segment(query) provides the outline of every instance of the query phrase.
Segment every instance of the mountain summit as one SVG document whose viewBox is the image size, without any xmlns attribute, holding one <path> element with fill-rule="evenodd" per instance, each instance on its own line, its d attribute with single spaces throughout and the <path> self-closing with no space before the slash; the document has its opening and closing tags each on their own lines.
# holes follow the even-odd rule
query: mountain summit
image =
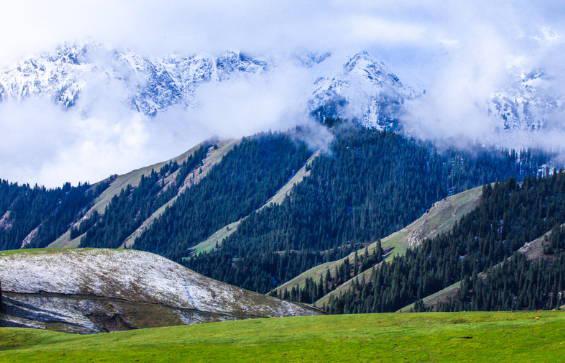
<svg viewBox="0 0 565 363">
<path fill-rule="evenodd" d="M 550 78 L 542 69 L 537 69 L 530 72 L 520 74 L 515 82 L 508 89 L 495 93 L 492 99 L 489 111 L 501 120 L 501 127 L 506 130 L 524 130 L 533 131 L 542 129 L 547 126 L 553 113 L 563 108 L 564 104 L 563 100 L 557 97 L 548 89 Z"/>
<path fill-rule="evenodd" d="M 336 76 L 319 78 L 315 83 L 315 88 L 309 104 L 310 110 L 319 120 L 323 121 L 329 118 L 339 117 L 356 119 L 362 125 L 373 128 L 390 130 L 398 128 L 398 118 L 405 100 L 410 99 L 416 96 L 416 92 L 402 83 L 397 75 L 388 70 L 384 63 L 373 58 L 367 52 L 363 51 L 352 56 L 344 65 L 341 72 Z"/>
</svg>

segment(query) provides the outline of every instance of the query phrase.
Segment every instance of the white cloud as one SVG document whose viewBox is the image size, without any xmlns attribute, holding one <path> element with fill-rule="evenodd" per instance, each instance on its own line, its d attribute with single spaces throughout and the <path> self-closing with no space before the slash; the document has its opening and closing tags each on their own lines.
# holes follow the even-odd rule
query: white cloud
<svg viewBox="0 0 565 363">
<path fill-rule="evenodd" d="M 182 153 L 194 144 L 212 137 L 231 138 L 249 135 L 268 130 L 283 130 L 309 122 L 304 112 L 309 88 L 313 81 L 311 73 L 291 65 L 280 64 L 277 72 L 260 75 L 248 75 L 218 83 L 214 82 L 201 86 L 196 94 L 195 105 L 188 109 L 179 105 L 168 109 L 151 118 L 132 110 L 127 102 L 128 90 L 119 82 L 108 84 L 107 79 L 94 74 L 83 91 L 75 107 L 66 111 L 48 99 L 33 97 L 19 101 L 7 101 L 0 104 L 0 163 L 1 177 L 13 181 L 38 183 L 50 186 L 60 185 L 64 182 L 97 181 L 116 173 L 124 173 L 136 168 L 168 159 Z"/>
<path fill-rule="evenodd" d="M 200 86 L 196 96 L 196 106 L 185 113 L 187 119 L 196 124 L 210 133 L 222 137 L 239 137 L 267 130 L 275 130 L 286 129 L 304 123 L 307 118 L 304 112 L 313 80 L 311 75 L 306 69 L 282 64 L 272 73 L 245 76 L 218 83 L 211 83 Z"/>
<path fill-rule="evenodd" d="M 496 92 L 506 91 L 515 86 L 521 73 L 526 73 L 536 69 L 543 69 L 548 76 L 547 84 L 539 88 L 540 98 L 544 93 L 554 99 L 565 100 L 563 56 L 565 49 L 559 40 L 563 32 L 562 25 L 544 12 L 544 2 L 540 3 L 538 8 L 518 3 L 513 6 L 506 2 L 489 6 L 464 7 L 464 12 L 448 7 L 454 26 L 448 42 L 444 42 L 443 54 L 436 57 L 425 71 L 426 79 L 424 96 L 408 104 L 408 113 L 402 118 L 409 134 L 438 142 L 463 146 L 476 143 L 518 148 L 527 147 L 540 147 L 547 150 L 565 152 L 565 121 L 561 114 L 548 115 L 549 129 L 535 134 L 520 132 L 498 132 L 503 121 L 488 113 L 489 101 Z"/>
<path fill-rule="evenodd" d="M 82 181 L 97 181 L 116 173 L 123 173 L 135 168 L 166 159 L 183 151 L 187 144 L 193 144 L 201 139 L 203 135 L 193 134 L 186 128 L 180 128 L 165 119 L 158 127 L 154 127 L 153 122 L 134 112 L 120 112 L 120 117 L 116 118 L 94 112 L 86 117 L 77 110 L 64 111 L 49 100 L 31 98 L 20 103 L 6 102 L 0 104 L 0 166 L 2 177 L 13 181 L 38 183 L 51 186 L 59 185 L 66 180 L 75 183 Z M 171 136 L 171 132 L 182 133 L 182 142 Z"/>
<path fill-rule="evenodd" d="M 512 51 L 491 27 L 475 27 L 468 35 L 473 38 L 474 42 L 464 42 L 461 47 L 452 48 L 451 53 L 440 62 L 436 63 L 437 71 L 433 75 L 425 95 L 415 100 L 409 104 L 409 112 L 404 121 L 409 133 L 428 138 L 441 137 L 473 137 L 483 134 L 494 132 L 496 124 L 488 115 L 488 101 L 496 91 L 502 89 L 506 83 L 508 61 L 512 55 Z"/>
<path fill-rule="evenodd" d="M 400 14 L 396 11 L 397 5 L 385 2 L 384 6 L 374 7 L 363 1 L 342 2 L 310 1 L 272 1 L 244 0 L 233 3 L 228 1 L 210 0 L 205 2 L 192 0 L 126 0 L 122 1 L 106 0 L 53 0 L 48 2 L 37 0 L 19 0 L 4 3 L 0 19 L 0 59 L 6 60 L 47 49 L 63 41 L 83 40 L 87 38 L 117 46 L 125 46 L 147 53 L 161 54 L 173 51 L 215 51 L 231 48 L 261 51 L 286 50 L 298 47 L 315 48 L 354 48 L 382 43 L 430 43 L 436 39 L 424 39 L 424 35 L 435 37 L 432 33 L 426 34 L 428 28 L 437 26 L 427 21 L 408 16 L 413 12 L 410 6 L 404 4 L 405 14 Z"/>
</svg>

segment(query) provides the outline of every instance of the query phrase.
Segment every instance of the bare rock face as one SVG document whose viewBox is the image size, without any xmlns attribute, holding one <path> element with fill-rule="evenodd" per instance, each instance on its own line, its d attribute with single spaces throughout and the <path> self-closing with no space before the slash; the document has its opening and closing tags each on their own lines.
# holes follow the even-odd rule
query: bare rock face
<svg viewBox="0 0 565 363">
<path fill-rule="evenodd" d="M 3 311 L 0 315 L 0 326 L 21 326 L 83 333 L 228 320 L 258 317 L 274 317 L 316 314 L 315 310 L 235 287 L 203 276 L 167 259 L 150 253 L 132 250 L 30 250 L 21 252 L 0 254 L 0 279 L 2 283 Z"/>
</svg>

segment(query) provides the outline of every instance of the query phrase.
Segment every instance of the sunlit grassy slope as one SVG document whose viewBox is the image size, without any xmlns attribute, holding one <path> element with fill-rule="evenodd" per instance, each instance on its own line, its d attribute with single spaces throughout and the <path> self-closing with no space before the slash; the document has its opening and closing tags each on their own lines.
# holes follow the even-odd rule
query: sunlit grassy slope
<svg viewBox="0 0 565 363">
<path fill-rule="evenodd" d="M 309 317 L 261 319 L 202 324 L 190 326 L 159 328 L 84 336 L 29 329 L 0 328 L 0 362 L 181 362 L 240 361 L 263 362 L 317 362 L 434 361 L 558 362 L 565 360 L 565 312 L 535 312 L 519 313 L 497 312 L 474 313 L 445 313 L 342 315 Z"/>
</svg>

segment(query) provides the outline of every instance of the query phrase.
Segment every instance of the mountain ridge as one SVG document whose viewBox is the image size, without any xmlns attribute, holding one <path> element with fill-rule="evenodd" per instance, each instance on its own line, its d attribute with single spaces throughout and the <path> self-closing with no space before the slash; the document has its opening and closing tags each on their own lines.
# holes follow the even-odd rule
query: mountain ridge
<svg viewBox="0 0 565 363">
<path fill-rule="evenodd" d="M 34 96 L 46 96 L 64 108 L 73 108 L 80 104 L 82 113 L 89 113 L 89 100 L 81 101 L 83 94 L 87 95 L 98 87 L 114 92 L 116 97 L 133 110 L 150 117 L 177 105 L 187 108 L 196 107 L 198 90 L 203 84 L 215 83 L 276 72 L 280 64 L 290 60 L 271 56 L 254 56 L 242 51 L 230 50 L 214 55 L 205 53 L 175 54 L 159 57 L 147 57 L 126 49 L 112 49 L 98 43 L 68 43 L 60 46 L 53 51 L 22 60 L 15 65 L 0 69 L 0 101 L 21 100 Z M 323 71 L 310 87 L 310 93 L 303 111 L 323 123 L 339 118 L 352 119 L 364 126 L 384 130 L 400 131 L 406 103 L 423 95 L 426 90 L 415 90 L 405 83 L 382 62 L 364 49 L 346 58 L 340 68 Z M 498 130 L 517 130 L 538 131 L 548 126 L 550 115 L 564 107 L 564 101 L 546 90 L 545 84 L 549 78 L 541 69 L 519 74 L 516 81 L 506 89 L 495 92 L 485 108 L 492 115 Z M 329 52 L 316 53 L 303 51 L 290 55 L 291 63 L 300 68 L 309 69 L 325 63 L 333 55 Z"/>
</svg>

